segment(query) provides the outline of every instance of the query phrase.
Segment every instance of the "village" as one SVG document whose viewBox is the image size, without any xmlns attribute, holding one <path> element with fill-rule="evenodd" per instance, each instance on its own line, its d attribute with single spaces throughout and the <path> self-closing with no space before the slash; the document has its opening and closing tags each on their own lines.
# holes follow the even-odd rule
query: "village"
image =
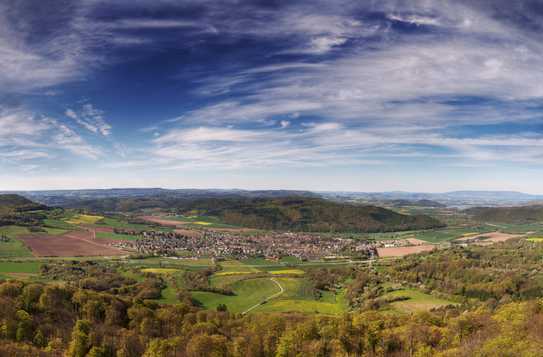
<svg viewBox="0 0 543 357">
<path fill-rule="evenodd" d="M 303 260 L 330 259 L 348 258 L 353 259 L 372 259 L 378 256 L 378 248 L 395 246 L 399 247 L 409 245 L 409 241 L 401 240 L 389 240 L 385 242 L 329 236 L 312 233 L 286 232 L 272 232 L 260 233 L 252 235 L 228 232 L 222 232 L 210 230 L 184 230 L 180 232 L 150 231 L 137 231 L 121 229 L 116 229 L 114 233 L 133 235 L 139 238 L 135 240 L 125 240 L 111 243 L 112 246 L 125 250 L 136 252 L 140 254 L 166 256 L 202 257 L 243 259 L 253 257 L 264 257 L 272 260 L 276 260 L 286 256 L 293 256 Z"/>
</svg>

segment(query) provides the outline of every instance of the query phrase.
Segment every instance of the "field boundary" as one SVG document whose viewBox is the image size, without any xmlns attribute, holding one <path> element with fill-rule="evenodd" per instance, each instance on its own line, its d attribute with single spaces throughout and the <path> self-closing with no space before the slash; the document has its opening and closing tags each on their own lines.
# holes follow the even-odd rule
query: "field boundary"
<svg viewBox="0 0 543 357">
<path fill-rule="evenodd" d="M 262 301 L 252 306 L 243 312 L 242 311 L 242 315 L 244 315 L 248 313 L 254 309 L 262 305 L 262 304 L 283 294 L 285 291 L 281 284 L 274 278 L 269 279 L 276 284 L 280 289 L 280 291 L 266 298 Z"/>
</svg>

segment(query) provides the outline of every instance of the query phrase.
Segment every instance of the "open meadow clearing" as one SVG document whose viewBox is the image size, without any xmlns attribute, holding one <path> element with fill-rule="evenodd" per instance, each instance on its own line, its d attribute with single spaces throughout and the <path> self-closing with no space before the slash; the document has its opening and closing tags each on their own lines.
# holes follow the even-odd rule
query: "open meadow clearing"
<svg viewBox="0 0 543 357">
<path fill-rule="evenodd" d="M 234 296 L 228 296 L 216 293 L 199 291 L 192 292 L 192 296 L 201 303 L 205 308 L 214 309 L 220 304 L 225 304 L 230 312 L 240 313 L 257 304 L 265 300 L 266 298 L 279 292 L 280 290 L 274 282 L 269 278 L 259 278 L 255 279 L 237 281 L 229 286 L 235 294 Z"/>
<path fill-rule="evenodd" d="M 40 272 L 41 262 L 29 261 L 16 262 L 14 261 L 0 261 L 0 278 L 13 279 L 26 279 L 30 277 L 35 276 Z"/>
<path fill-rule="evenodd" d="M 292 277 L 292 268 L 289 277 L 282 277 L 278 275 L 266 277 L 261 275 L 247 276 L 243 274 L 229 275 L 214 274 L 210 280 L 211 286 L 224 289 L 230 289 L 237 295 L 229 296 L 206 292 L 192 292 L 193 297 L 203 303 L 205 307 L 212 308 L 224 303 L 231 312 L 243 312 L 249 310 L 248 312 L 284 312 L 293 311 L 306 313 L 338 314 L 346 310 L 346 303 L 342 293 L 336 294 L 331 292 L 315 290 L 310 282 L 302 277 Z M 243 299 L 243 294 L 249 297 L 249 300 Z M 250 305 L 244 302 L 250 300 Z M 256 288 L 260 291 L 252 291 Z M 303 271 L 299 269 L 298 274 Z"/>
<path fill-rule="evenodd" d="M 317 313 L 333 315 L 340 314 L 346 310 L 347 306 L 343 293 L 336 294 L 326 291 L 318 292 L 314 290 L 310 282 L 301 278 L 281 278 L 279 277 L 275 279 L 284 289 L 284 293 L 271 300 L 270 300 L 254 309 L 255 312 L 290 312 L 313 313 Z"/>
<path fill-rule="evenodd" d="M 0 242 L 0 258 L 23 257 L 33 256 L 32 255 L 29 249 L 25 246 L 23 242 L 16 237 L 30 233 L 26 227 L 11 226 L 0 227 L 0 235 L 6 236 L 9 240 L 6 242 Z"/>
<path fill-rule="evenodd" d="M 455 302 L 430 295 L 414 289 L 402 289 L 387 293 L 381 298 L 393 300 L 400 298 L 406 298 L 405 300 L 395 301 L 390 304 L 395 310 L 408 313 L 413 313 L 423 311 L 427 311 L 432 309 L 450 305 L 455 305 Z"/>
</svg>

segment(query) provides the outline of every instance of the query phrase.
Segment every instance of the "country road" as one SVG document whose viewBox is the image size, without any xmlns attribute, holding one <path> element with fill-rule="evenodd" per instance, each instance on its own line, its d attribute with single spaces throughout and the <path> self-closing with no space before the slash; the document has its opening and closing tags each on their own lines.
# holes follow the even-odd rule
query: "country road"
<svg viewBox="0 0 543 357">
<path fill-rule="evenodd" d="M 248 309 L 241 313 L 244 315 L 248 313 L 259 306 L 263 304 L 263 303 L 275 298 L 283 294 L 285 290 L 284 289 L 281 285 L 275 278 L 271 278 L 270 280 L 272 281 L 279 287 L 280 291 L 268 297 L 262 301 L 252 306 Z"/>
</svg>

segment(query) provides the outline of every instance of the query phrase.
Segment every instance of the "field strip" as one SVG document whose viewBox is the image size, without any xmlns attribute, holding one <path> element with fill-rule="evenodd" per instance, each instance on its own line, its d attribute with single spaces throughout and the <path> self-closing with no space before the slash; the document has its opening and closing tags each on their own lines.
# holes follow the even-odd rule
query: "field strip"
<svg viewBox="0 0 543 357">
<path fill-rule="evenodd" d="M 321 261 L 316 262 L 300 263 L 295 263 L 290 266 L 295 267 L 314 266 L 333 265 L 343 265 L 358 264 L 371 263 L 376 260 L 349 260 L 345 261 L 336 262 L 332 261 L 328 262 L 319 262 Z M 243 264 L 244 267 L 255 268 L 278 268 L 285 267 L 288 265 L 274 264 Z"/>
<path fill-rule="evenodd" d="M 97 247 L 104 248 L 114 249 L 115 250 L 122 251 L 122 250 L 102 244 L 98 243 L 97 242 L 92 240 L 94 238 L 89 239 L 72 235 L 71 236 L 71 232 L 69 232 L 65 235 L 71 239 L 73 239 L 81 241 L 88 243 Z M 93 231 L 85 230 L 88 232 L 95 235 L 95 231 Z"/>
<path fill-rule="evenodd" d="M 242 315 L 244 315 L 248 313 L 254 309 L 260 306 L 264 302 L 266 302 L 279 296 L 283 294 L 285 290 L 284 289 L 280 283 L 274 278 L 269 279 L 276 284 L 280 289 L 280 291 L 268 297 L 263 301 L 259 302 L 243 312 L 242 311 Z"/>
</svg>

